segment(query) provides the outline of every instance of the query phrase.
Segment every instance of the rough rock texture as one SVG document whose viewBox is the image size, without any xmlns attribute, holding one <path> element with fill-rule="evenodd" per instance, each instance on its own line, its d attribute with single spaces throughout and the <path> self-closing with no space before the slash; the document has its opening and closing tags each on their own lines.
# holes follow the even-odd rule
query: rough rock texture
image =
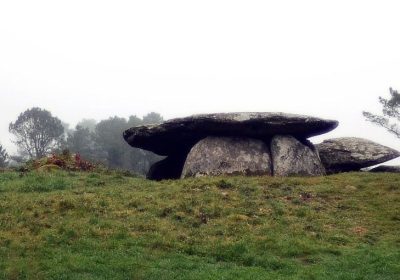
<svg viewBox="0 0 400 280">
<path fill-rule="evenodd" d="M 363 168 L 382 163 L 400 156 L 399 152 L 393 149 L 362 138 L 346 137 L 341 138 L 337 138 L 325 140 L 321 144 L 317 144 L 316 147 L 319 153 L 322 162 L 328 173 L 333 173 L 353 171 L 357 171 Z"/>
<path fill-rule="evenodd" d="M 272 138 L 271 143 L 271 154 L 273 165 L 273 172 L 274 176 L 288 176 L 292 175 L 311 176 L 319 176 L 325 174 L 325 170 L 315 149 L 310 142 L 304 140 L 303 143 L 298 140 L 294 137 L 289 135 L 277 135 Z"/>
<path fill-rule="evenodd" d="M 152 151 L 160 155 L 171 155 L 179 153 L 183 149 L 189 149 L 202 139 L 209 136 L 234 137 L 246 137 L 264 140 L 268 139 L 277 134 L 289 134 L 299 138 L 305 138 L 325 133 L 337 127 L 338 123 L 337 121 L 322 119 L 308 116 L 280 113 L 221 113 L 219 114 L 197 115 L 184 118 L 175 119 L 167 121 L 159 125 L 151 125 L 135 127 L 126 130 L 123 135 L 124 139 L 132 146 Z"/>
<path fill-rule="evenodd" d="M 187 157 L 182 173 L 182 178 L 191 176 L 195 177 L 207 175 L 215 176 L 216 175 L 227 174 L 250 175 L 271 175 L 271 161 L 268 147 L 263 141 L 250 138 L 211 137 L 207 137 L 196 144 L 191 150 Z"/>
<path fill-rule="evenodd" d="M 396 173 L 400 173 L 400 166 L 392 166 L 384 165 L 380 165 L 368 171 L 373 172 L 385 172 Z"/>
</svg>

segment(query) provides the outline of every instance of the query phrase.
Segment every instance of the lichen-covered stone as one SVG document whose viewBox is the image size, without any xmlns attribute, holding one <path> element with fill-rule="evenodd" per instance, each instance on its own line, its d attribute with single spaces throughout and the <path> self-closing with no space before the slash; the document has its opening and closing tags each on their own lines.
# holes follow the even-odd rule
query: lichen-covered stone
<svg viewBox="0 0 400 280">
<path fill-rule="evenodd" d="M 268 147 L 263 141 L 251 138 L 213 137 L 207 137 L 199 142 L 192 148 L 187 157 L 182 174 L 182 178 L 186 177 L 213 176 L 226 174 L 231 175 L 271 175 L 271 161 Z"/>
<path fill-rule="evenodd" d="M 123 137 L 131 146 L 152 151 L 160 155 L 173 155 L 179 153 L 185 149 L 189 150 L 193 146 L 202 139 L 209 136 L 230 137 L 245 137 L 266 140 L 277 134 L 289 134 L 299 138 L 305 138 L 325 133 L 337 127 L 338 122 L 333 120 L 326 120 L 314 117 L 291 114 L 266 112 L 260 113 L 252 112 L 254 113 L 226 113 L 199 115 L 170 120 L 158 125 L 151 125 L 135 127 L 129 129 L 124 132 Z"/>
<path fill-rule="evenodd" d="M 273 172 L 274 176 L 289 176 L 293 175 L 308 176 L 319 176 L 325 174 L 325 170 L 319 158 L 318 154 L 310 142 L 304 140 L 303 143 L 298 140 L 294 137 L 289 135 L 277 135 L 272 138 L 271 143 L 271 155 L 273 166 Z"/>
<path fill-rule="evenodd" d="M 322 162 L 328 173 L 333 173 L 353 171 L 357 171 L 364 168 L 382 163 L 400 156 L 399 152 L 391 148 L 381 145 L 369 140 L 360 138 L 350 137 L 345 137 L 341 138 L 337 138 L 325 140 L 321 143 L 316 145 L 318 151 Z"/>
</svg>

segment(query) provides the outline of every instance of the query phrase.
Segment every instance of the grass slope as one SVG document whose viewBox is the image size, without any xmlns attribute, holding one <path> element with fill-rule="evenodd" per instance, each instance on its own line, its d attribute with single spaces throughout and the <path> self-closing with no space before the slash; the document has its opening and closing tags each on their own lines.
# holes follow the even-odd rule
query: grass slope
<svg viewBox="0 0 400 280">
<path fill-rule="evenodd" d="M 0 279 L 255 279 L 400 279 L 400 175 L 385 174 L 351 173 L 325 177 L 312 178 L 230 177 L 190 179 L 174 181 L 153 182 L 138 178 L 126 177 L 119 173 L 71 173 L 58 171 L 50 173 L 33 173 L 22 174 L 10 172 L 0 173 Z"/>
</svg>

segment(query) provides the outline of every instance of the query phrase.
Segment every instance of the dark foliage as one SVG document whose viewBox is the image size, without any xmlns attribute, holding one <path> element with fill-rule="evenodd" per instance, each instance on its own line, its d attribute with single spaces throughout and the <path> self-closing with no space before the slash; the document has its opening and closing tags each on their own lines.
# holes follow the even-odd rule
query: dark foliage
<svg viewBox="0 0 400 280">
<path fill-rule="evenodd" d="M 133 171 L 141 174 L 145 174 L 152 163 L 161 158 L 150 152 L 133 148 L 126 143 L 122 136 L 123 131 L 131 127 L 147 124 L 160 123 L 164 119 L 158 114 L 153 112 L 146 115 L 142 119 L 136 116 L 131 116 L 127 119 L 115 116 L 97 123 L 93 120 L 84 120 L 80 122 L 72 132 L 68 133 L 66 148 L 74 153 L 78 153 L 89 160 L 95 162 L 101 163 L 109 167 Z"/>
<path fill-rule="evenodd" d="M 101 161 L 100 157 L 96 152 L 96 145 L 94 141 L 94 136 L 92 132 L 86 127 L 80 126 L 82 125 L 77 125 L 75 129 L 69 133 L 68 132 L 67 142 L 66 144 L 68 149 L 83 156 L 85 158 L 92 160 L 96 160 Z"/>
<path fill-rule="evenodd" d="M 163 122 L 163 119 L 161 115 L 157 113 L 153 112 L 151 112 L 143 117 L 143 124 L 157 124 Z"/>
<path fill-rule="evenodd" d="M 6 151 L 2 146 L 0 143 L 0 168 L 4 168 L 8 166 L 8 159 L 9 157 Z"/>
<path fill-rule="evenodd" d="M 106 163 L 108 167 L 130 170 L 143 174 L 145 174 L 153 162 L 159 159 L 159 157 L 149 152 L 139 149 L 133 148 L 126 143 L 122 136 L 123 131 L 131 127 L 143 124 L 143 121 L 135 116 L 131 116 L 128 121 L 124 118 L 120 118 L 115 116 L 106 120 L 102 120 L 96 125 L 94 139 L 96 145 L 106 156 Z M 153 118 L 152 121 L 159 120 L 161 118 Z"/>
</svg>

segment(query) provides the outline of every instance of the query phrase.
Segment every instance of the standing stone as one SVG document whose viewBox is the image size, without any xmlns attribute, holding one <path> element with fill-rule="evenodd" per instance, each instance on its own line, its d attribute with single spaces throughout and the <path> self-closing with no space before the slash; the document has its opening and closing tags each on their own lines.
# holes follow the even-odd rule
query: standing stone
<svg viewBox="0 0 400 280">
<path fill-rule="evenodd" d="M 325 170 L 315 149 L 310 142 L 302 143 L 292 136 L 288 135 L 277 135 L 272 138 L 271 143 L 271 153 L 273 165 L 273 172 L 274 176 L 289 176 L 293 175 L 310 176 L 319 176 L 325 174 Z"/>
<path fill-rule="evenodd" d="M 364 168 L 382 163 L 400 156 L 400 152 L 388 147 L 379 144 L 369 140 L 355 137 L 344 137 L 340 138 L 336 138 L 325 140 L 321 143 L 316 145 L 322 162 L 329 173 L 333 173 L 353 171 L 357 171 Z"/>
<path fill-rule="evenodd" d="M 271 175 L 271 161 L 268 147 L 263 141 L 250 138 L 224 137 L 207 137 L 199 142 L 192 148 L 187 157 L 182 174 L 182 178 L 189 177 L 195 177 L 207 175 L 216 176 L 225 174 L 230 175 Z"/>
</svg>

